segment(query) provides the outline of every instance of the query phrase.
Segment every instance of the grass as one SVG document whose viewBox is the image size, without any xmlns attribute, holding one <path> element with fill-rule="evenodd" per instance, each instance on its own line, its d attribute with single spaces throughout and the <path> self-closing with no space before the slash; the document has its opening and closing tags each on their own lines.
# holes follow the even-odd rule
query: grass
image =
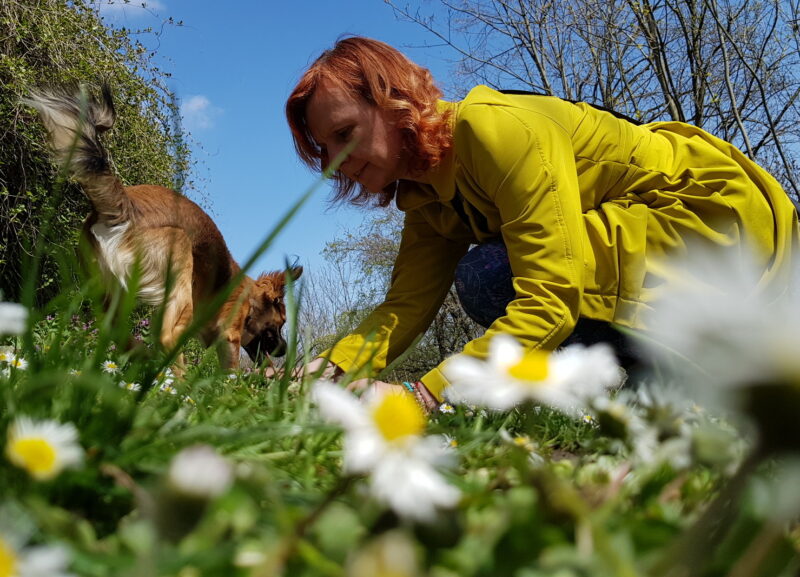
<svg viewBox="0 0 800 577">
<path fill-rule="evenodd" d="M 457 459 L 441 474 L 462 493 L 458 507 L 441 511 L 431 523 L 409 521 L 369 494 L 369 478 L 344 474 L 342 432 L 321 419 L 309 395 L 311 380 L 265 379 L 259 372 L 221 373 L 213 352 L 188 339 L 183 344 L 191 368 L 183 381 L 170 378 L 167 368 L 176 351 L 162 352 L 153 343 L 159 316 L 152 321 L 124 294 L 106 311 L 91 276 L 78 292 L 67 292 L 32 314 L 26 333 L 3 339 L 4 350 L 28 363 L 24 370 L 0 363 L 0 433 L 21 416 L 75 424 L 85 456 L 81 468 L 65 470 L 52 480 L 37 482 L 7 459 L 0 460 L 0 544 L 11 543 L 19 558 L 34 545 L 64 544 L 69 551 L 69 573 L 85 576 L 297 576 L 426 575 L 430 577 L 507 576 L 790 576 L 799 570 L 800 535 L 795 514 L 783 517 L 775 511 L 775 481 L 788 483 L 777 463 L 767 459 L 744 475 L 735 473 L 753 446 L 741 427 L 668 394 L 670 383 L 652 376 L 651 388 L 635 382 L 616 395 L 616 405 L 575 419 L 544 407 L 525 406 L 504 413 L 463 406 L 432 414 L 425 433 L 442 435 Z M 176 494 L 167 481 L 176 454 L 199 444 L 210 446 L 231 466 L 234 482 L 217 496 L 201 498 Z M 738 476 L 744 489 L 728 502 L 716 498 Z M 702 520 L 706 529 L 692 548 L 681 543 Z M 296 303 L 290 298 L 290 342 L 296 343 Z M 132 335 L 142 343 L 131 351 L 124 347 Z M 719 515 L 709 521 L 702 514 L 710 508 Z M 637 386 L 666 395 L 642 395 Z M 267 250 L 272 233 L 255 254 Z M 197 477 L 212 476 L 212 468 Z"/>
<path fill-rule="evenodd" d="M 346 575 L 354 556 L 371 554 L 367 545 L 385 535 L 403 535 L 418 553 L 418 571 L 433 575 L 645 575 L 719 490 L 736 458 L 715 462 L 687 455 L 688 465 L 677 468 L 663 462 L 638 463 L 626 441 L 608 436 L 593 420 L 573 419 L 547 409 L 493 413 L 467 407 L 434 415 L 427 428 L 430 434 L 447 434 L 459 463 L 445 475 L 464 495 L 456 511 L 443 511 L 432 525 L 406 522 L 363 493 L 366 480 L 343 476 L 341 433 L 318 418 L 308 396 L 308 382 L 268 381 L 255 372 L 228 376 L 219 373 L 213 353 L 189 347 L 193 367 L 185 381 L 174 381 L 162 391 L 163 380 L 137 393 L 119 385 L 139 381 L 153 372 L 153 357 L 118 354 L 113 345 L 89 318 L 55 315 L 36 324 L 32 348 L 17 351 L 29 362 L 26 370 L 12 370 L 0 383 L 3 399 L 0 429 L 18 415 L 75 423 L 86 454 L 84 466 L 47 482 L 33 483 L 25 472 L 4 461 L 0 466 L 0 501 L 4 507 L 2 529 L 13 532 L 26 525 L 32 542 L 69 544 L 75 574 L 85 575 Z M 193 504 L 195 514 L 187 515 L 184 506 L 159 498 L 170 461 L 181 449 L 200 443 L 212 446 L 235 466 L 236 482 L 231 490 L 212 502 Z M 725 544 L 761 534 L 773 522 L 752 503 L 738 516 Z M 775 575 L 788 575 L 796 569 L 797 536 L 783 530 L 771 548 Z M 723 575 L 737 566 L 742 550 L 727 544 L 700 574 Z M 194 520 L 170 543 L 157 520 L 166 516 Z M 116 358 L 120 372 L 103 372 L 102 362 Z"/>
</svg>

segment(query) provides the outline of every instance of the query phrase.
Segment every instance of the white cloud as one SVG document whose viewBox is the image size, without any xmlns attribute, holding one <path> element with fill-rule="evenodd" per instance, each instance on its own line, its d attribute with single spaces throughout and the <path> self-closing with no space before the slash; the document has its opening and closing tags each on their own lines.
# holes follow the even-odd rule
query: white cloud
<svg viewBox="0 0 800 577">
<path fill-rule="evenodd" d="M 181 103 L 180 111 L 184 126 L 188 131 L 203 130 L 213 128 L 216 118 L 222 114 L 223 110 L 213 105 L 207 97 L 202 95 L 195 95 L 188 98 Z"/>
</svg>

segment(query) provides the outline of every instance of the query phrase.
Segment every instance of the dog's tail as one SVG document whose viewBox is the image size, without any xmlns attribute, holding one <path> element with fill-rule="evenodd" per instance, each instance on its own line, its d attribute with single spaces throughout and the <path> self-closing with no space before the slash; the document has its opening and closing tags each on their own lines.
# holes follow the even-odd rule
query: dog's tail
<svg viewBox="0 0 800 577">
<path fill-rule="evenodd" d="M 110 90 L 105 84 L 102 89 L 102 101 L 90 96 L 85 90 L 41 89 L 32 92 L 21 101 L 37 110 L 49 134 L 50 144 L 58 161 L 64 169 L 80 183 L 101 220 L 111 226 L 127 221 L 131 212 L 131 205 L 120 179 L 115 174 L 107 151 L 100 141 L 98 136 L 113 126 L 116 116 Z"/>
</svg>

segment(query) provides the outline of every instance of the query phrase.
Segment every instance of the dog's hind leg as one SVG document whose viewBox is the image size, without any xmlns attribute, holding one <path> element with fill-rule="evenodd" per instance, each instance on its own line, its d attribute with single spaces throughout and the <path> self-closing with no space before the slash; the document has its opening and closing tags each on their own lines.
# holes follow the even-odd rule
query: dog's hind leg
<svg viewBox="0 0 800 577">
<path fill-rule="evenodd" d="M 180 337 L 191 324 L 194 312 L 193 308 L 192 285 L 192 265 L 190 247 L 188 251 L 175 250 L 171 273 L 174 277 L 174 283 L 167 296 L 160 335 L 160 342 L 166 351 L 171 351 L 176 345 Z M 173 371 L 176 375 L 182 377 L 185 373 L 185 365 L 183 353 L 179 353 L 174 364 Z M 184 239 L 176 239 L 175 248 L 181 248 Z"/>
<path fill-rule="evenodd" d="M 166 351 L 171 351 L 175 346 L 183 333 L 191 322 L 193 314 L 193 305 L 190 293 L 182 292 L 176 286 L 175 291 L 168 301 L 164 313 L 160 341 Z M 176 376 L 182 377 L 185 373 L 184 353 L 178 353 L 173 369 Z"/>
</svg>

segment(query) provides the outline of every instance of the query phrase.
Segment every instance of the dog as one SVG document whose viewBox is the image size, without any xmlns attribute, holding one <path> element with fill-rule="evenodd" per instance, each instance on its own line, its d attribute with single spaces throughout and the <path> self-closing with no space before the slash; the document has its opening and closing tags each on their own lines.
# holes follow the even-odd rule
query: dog
<svg viewBox="0 0 800 577">
<path fill-rule="evenodd" d="M 83 226 L 83 235 L 97 261 L 106 287 L 115 282 L 127 289 L 137 266 L 138 275 L 137 298 L 146 305 L 165 305 L 159 341 L 170 352 L 198 312 L 215 300 L 227 289 L 231 293 L 197 335 L 206 347 L 219 343 L 218 353 L 221 366 L 231 370 L 239 367 L 241 345 L 255 363 L 261 363 L 266 355 L 283 356 L 287 345 L 280 332 L 286 320 L 284 300 L 286 273 L 296 280 L 302 273 L 302 267 L 262 274 L 256 279 L 241 274 L 241 269 L 231 255 L 221 233 L 210 217 L 195 203 L 171 189 L 154 185 L 125 186 L 113 170 L 109 155 L 99 137 L 114 125 L 116 114 L 110 89 L 104 84 L 100 100 L 80 90 L 46 89 L 32 91 L 22 102 L 36 109 L 49 135 L 49 143 L 56 159 L 66 172 L 80 184 L 93 207 Z M 176 374 L 184 374 L 183 357 L 179 355 L 174 367 Z M 230 284 L 238 278 L 237 284 L 231 288 Z"/>
</svg>

